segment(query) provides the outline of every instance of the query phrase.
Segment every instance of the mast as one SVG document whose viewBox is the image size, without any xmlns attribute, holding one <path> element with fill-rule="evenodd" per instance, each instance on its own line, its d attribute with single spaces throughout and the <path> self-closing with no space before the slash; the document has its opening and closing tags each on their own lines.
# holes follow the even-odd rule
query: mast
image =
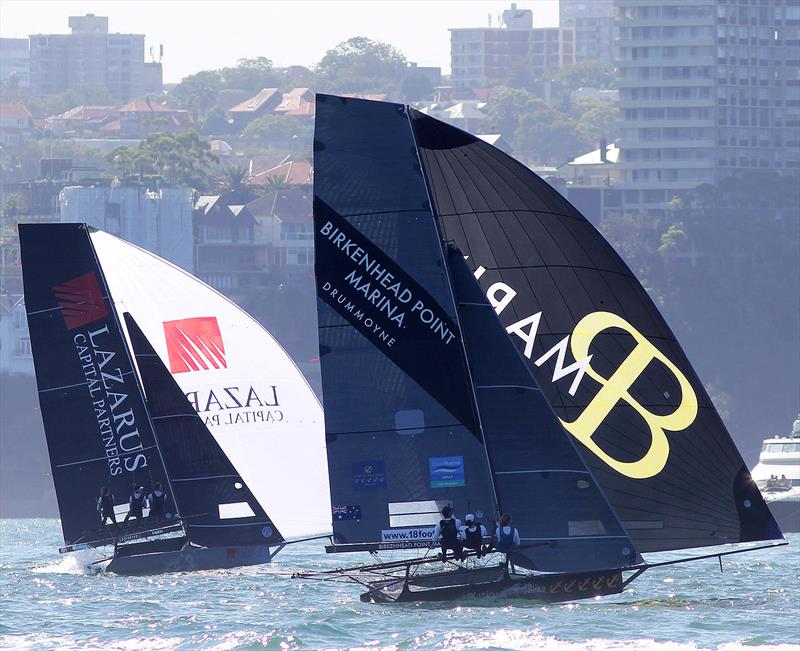
<svg viewBox="0 0 800 651">
<path fill-rule="evenodd" d="M 131 354 L 128 344 L 130 340 L 126 337 L 126 343 L 124 347 L 125 355 L 134 375 L 135 383 L 139 398 L 144 406 L 150 427 L 153 432 L 153 437 L 157 453 L 163 469 L 166 483 L 170 486 L 170 490 L 175 502 L 177 513 L 182 513 L 174 492 L 170 478 L 168 468 L 163 456 L 150 412 L 148 408 L 138 368 L 134 358 Z M 86 237 L 89 243 L 99 276 L 108 296 L 108 300 L 113 307 L 114 302 L 101 264 L 99 260 L 93 243 L 89 234 L 91 232 L 89 226 L 83 225 L 86 232 Z M 126 332 L 123 328 L 116 309 L 112 309 L 111 312 L 117 328 L 124 338 Z"/>
<path fill-rule="evenodd" d="M 458 337 L 461 350 L 463 363 L 471 394 L 471 401 L 474 411 L 474 417 L 481 436 L 486 457 L 486 461 L 490 479 L 495 508 L 495 514 L 498 518 L 503 510 L 499 499 L 494 471 L 490 453 L 487 445 L 478 403 L 475 384 L 469 364 L 459 315 L 458 302 L 453 291 L 451 275 L 445 252 L 445 243 L 440 224 L 436 215 L 428 184 L 427 176 L 419 154 L 419 148 L 416 141 L 416 136 L 409 114 L 410 108 L 406 105 L 405 110 L 408 126 L 414 145 L 415 152 L 431 212 L 435 223 L 438 236 L 438 245 L 437 249 L 442 267 L 445 271 L 445 275 L 450 299 L 456 307 L 454 318 L 457 327 L 462 336 Z"/>
</svg>

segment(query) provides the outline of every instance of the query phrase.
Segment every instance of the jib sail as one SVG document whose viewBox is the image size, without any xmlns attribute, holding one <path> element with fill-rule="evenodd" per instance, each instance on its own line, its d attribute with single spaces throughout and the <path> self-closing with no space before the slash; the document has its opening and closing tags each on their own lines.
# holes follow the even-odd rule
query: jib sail
<svg viewBox="0 0 800 651">
<path fill-rule="evenodd" d="M 287 541 L 330 533 L 330 500 L 328 488 L 322 408 L 316 396 L 289 355 L 268 331 L 231 301 L 187 272 L 144 250 L 102 231 L 91 231 L 91 238 L 119 314 L 129 312 L 249 489 Z"/>
<path fill-rule="evenodd" d="M 496 505 L 462 352 L 463 348 L 434 216 L 431 211 L 404 107 L 318 95 L 315 138 L 315 270 L 318 293 L 319 339 L 334 534 L 338 546 L 372 542 L 384 549 L 427 545 L 442 506 L 450 503 L 461 517 L 468 511 L 493 520 Z"/>
<path fill-rule="evenodd" d="M 552 410 L 522 356 L 509 338 L 457 247 L 451 245 L 448 249 L 448 265 L 451 271 L 454 291 L 487 449 L 501 510 L 511 513 L 520 532 L 521 546 L 514 554 L 514 564 L 545 571 L 573 571 L 627 566 L 640 561 L 634 546 Z"/>
<path fill-rule="evenodd" d="M 507 155 L 471 135 L 412 110 L 414 133 L 436 213 L 445 239 L 454 241 L 465 256 L 508 334 L 516 344 L 567 432 L 574 437 L 584 458 L 640 551 L 658 551 L 742 541 L 777 539 L 781 534 L 727 431 L 676 339 L 641 285 L 615 251 L 576 209 L 531 171 Z"/>
<path fill-rule="evenodd" d="M 115 530 L 109 520 L 103 527 L 96 506 L 101 487 L 107 486 L 115 501 L 118 520 L 125 516 L 129 497 L 137 485 L 147 489 L 157 482 L 166 484 L 168 480 L 121 327 L 109 296 L 108 287 L 93 251 L 86 227 L 80 224 L 23 225 L 19 226 L 26 308 L 42 415 L 65 542 L 69 545 L 113 538 Z"/>
<path fill-rule="evenodd" d="M 144 335 L 131 315 L 126 313 L 124 317 L 144 390 L 147 405 L 165 465 L 169 468 L 171 497 L 179 505 L 189 541 L 200 546 L 279 544 L 283 539 L 204 423 Z"/>
</svg>

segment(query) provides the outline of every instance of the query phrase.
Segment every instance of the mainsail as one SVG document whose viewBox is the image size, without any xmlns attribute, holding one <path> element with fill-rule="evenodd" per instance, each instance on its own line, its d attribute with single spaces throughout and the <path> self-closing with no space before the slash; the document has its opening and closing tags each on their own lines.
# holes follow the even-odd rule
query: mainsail
<svg viewBox="0 0 800 651">
<path fill-rule="evenodd" d="M 60 224 L 47 226 L 19 225 L 20 240 L 24 262 L 23 277 L 27 314 L 42 415 L 65 542 L 69 545 L 107 539 L 113 535 L 112 525 L 101 526 L 95 505 L 101 486 L 107 486 L 120 507 L 119 516 L 124 516 L 128 499 L 135 485 L 150 486 L 156 482 L 167 484 L 169 479 L 158 447 L 121 326 L 112 305 L 105 279 L 94 255 L 85 227 L 77 224 Z"/>
<path fill-rule="evenodd" d="M 641 552 L 780 538 L 780 532 L 739 453 L 706 392 L 674 336 L 634 274 L 591 224 L 556 191 L 516 160 L 470 134 L 409 109 L 419 155 L 444 239 L 454 241 L 467 258 L 508 334 L 516 344 L 567 432 L 575 438 L 583 457 Z"/>
<path fill-rule="evenodd" d="M 315 138 L 315 232 L 321 364 L 335 535 L 339 543 L 374 542 L 374 548 L 410 547 L 428 542 L 441 505 L 450 503 L 462 515 L 470 510 L 490 526 L 500 509 L 513 509 L 523 532 L 523 545 L 515 561 L 526 567 L 545 570 L 621 567 L 637 562 L 636 550 L 501 325 L 457 249 L 445 250 L 429 199 L 407 110 L 403 106 L 318 95 Z"/>
<path fill-rule="evenodd" d="M 365 122 L 352 115 L 352 104 L 319 95 L 325 101 L 317 107 L 315 139 L 315 269 L 318 292 L 320 355 L 335 539 L 338 544 L 373 543 L 375 547 L 386 548 L 427 545 L 442 507 L 452 503 L 460 514 L 470 511 L 494 518 L 496 503 L 470 390 L 447 273 L 405 114 L 393 104 L 377 104 Z"/>
</svg>

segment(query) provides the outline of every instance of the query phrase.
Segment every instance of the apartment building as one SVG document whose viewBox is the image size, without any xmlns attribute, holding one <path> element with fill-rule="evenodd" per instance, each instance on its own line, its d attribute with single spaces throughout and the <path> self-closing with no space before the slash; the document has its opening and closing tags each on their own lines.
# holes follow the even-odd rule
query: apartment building
<svg viewBox="0 0 800 651">
<path fill-rule="evenodd" d="M 754 169 L 800 173 L 800 3 L 793 0 L 615 0 L 617 27 L 617 62 L 621 112 L 619 169 L 624 208 L 663 214 L 666 203 L 680 191 Z"/>
<path fill-rule="evenodd" d="M 509 10 L 504 11 L 500 27 L 451 28 L 451 58 L 452 84 L 457 88 L 480 88 L 499 84 L 518 74 L 539 75 L 547 70 L 573 64 L 575 60 L 575 31 L 573 27 L 559 28 L 534 28 L 532 10 L 518 10 L 514 2 Z"/>
</svg>

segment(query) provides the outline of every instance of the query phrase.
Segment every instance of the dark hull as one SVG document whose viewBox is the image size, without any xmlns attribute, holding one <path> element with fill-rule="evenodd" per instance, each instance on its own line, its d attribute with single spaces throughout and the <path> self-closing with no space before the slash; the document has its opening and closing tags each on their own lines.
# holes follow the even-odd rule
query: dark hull
<svg viewBox="0 0 800 651">
<path fill-rule="evenodd" d="M 458 570 L 421 577 L 400 585 L 387 583 L 377 584 L 369 591 L 361 595 L 361 601 L 369 603 L 470 600 L 475 599 L 524 599 L 550 603 L 584 599 L 621 593 L 624 589 L 622 574 L 618 571 L 609 571 L 536 575 L 511 575 L 494 568 L 484 568 L 479 570 Z"/>
<path fill-rule="evenodd" d="M 236 546 L 238 547 L 190 548 L 172 551 L 115 556 L 107 566 L 106 571 L 121 575 L 131 576 L 219 569 L 227 569 L 244 566 L 270 563 L 270 555 L 268 546 Z"/>
<path fill-rule="evenodd" d="M 767 503 L 771 512 L 783 533 L 800 533 L 800 500 L 782 500 L 768 501 Z"/>
</svg>

